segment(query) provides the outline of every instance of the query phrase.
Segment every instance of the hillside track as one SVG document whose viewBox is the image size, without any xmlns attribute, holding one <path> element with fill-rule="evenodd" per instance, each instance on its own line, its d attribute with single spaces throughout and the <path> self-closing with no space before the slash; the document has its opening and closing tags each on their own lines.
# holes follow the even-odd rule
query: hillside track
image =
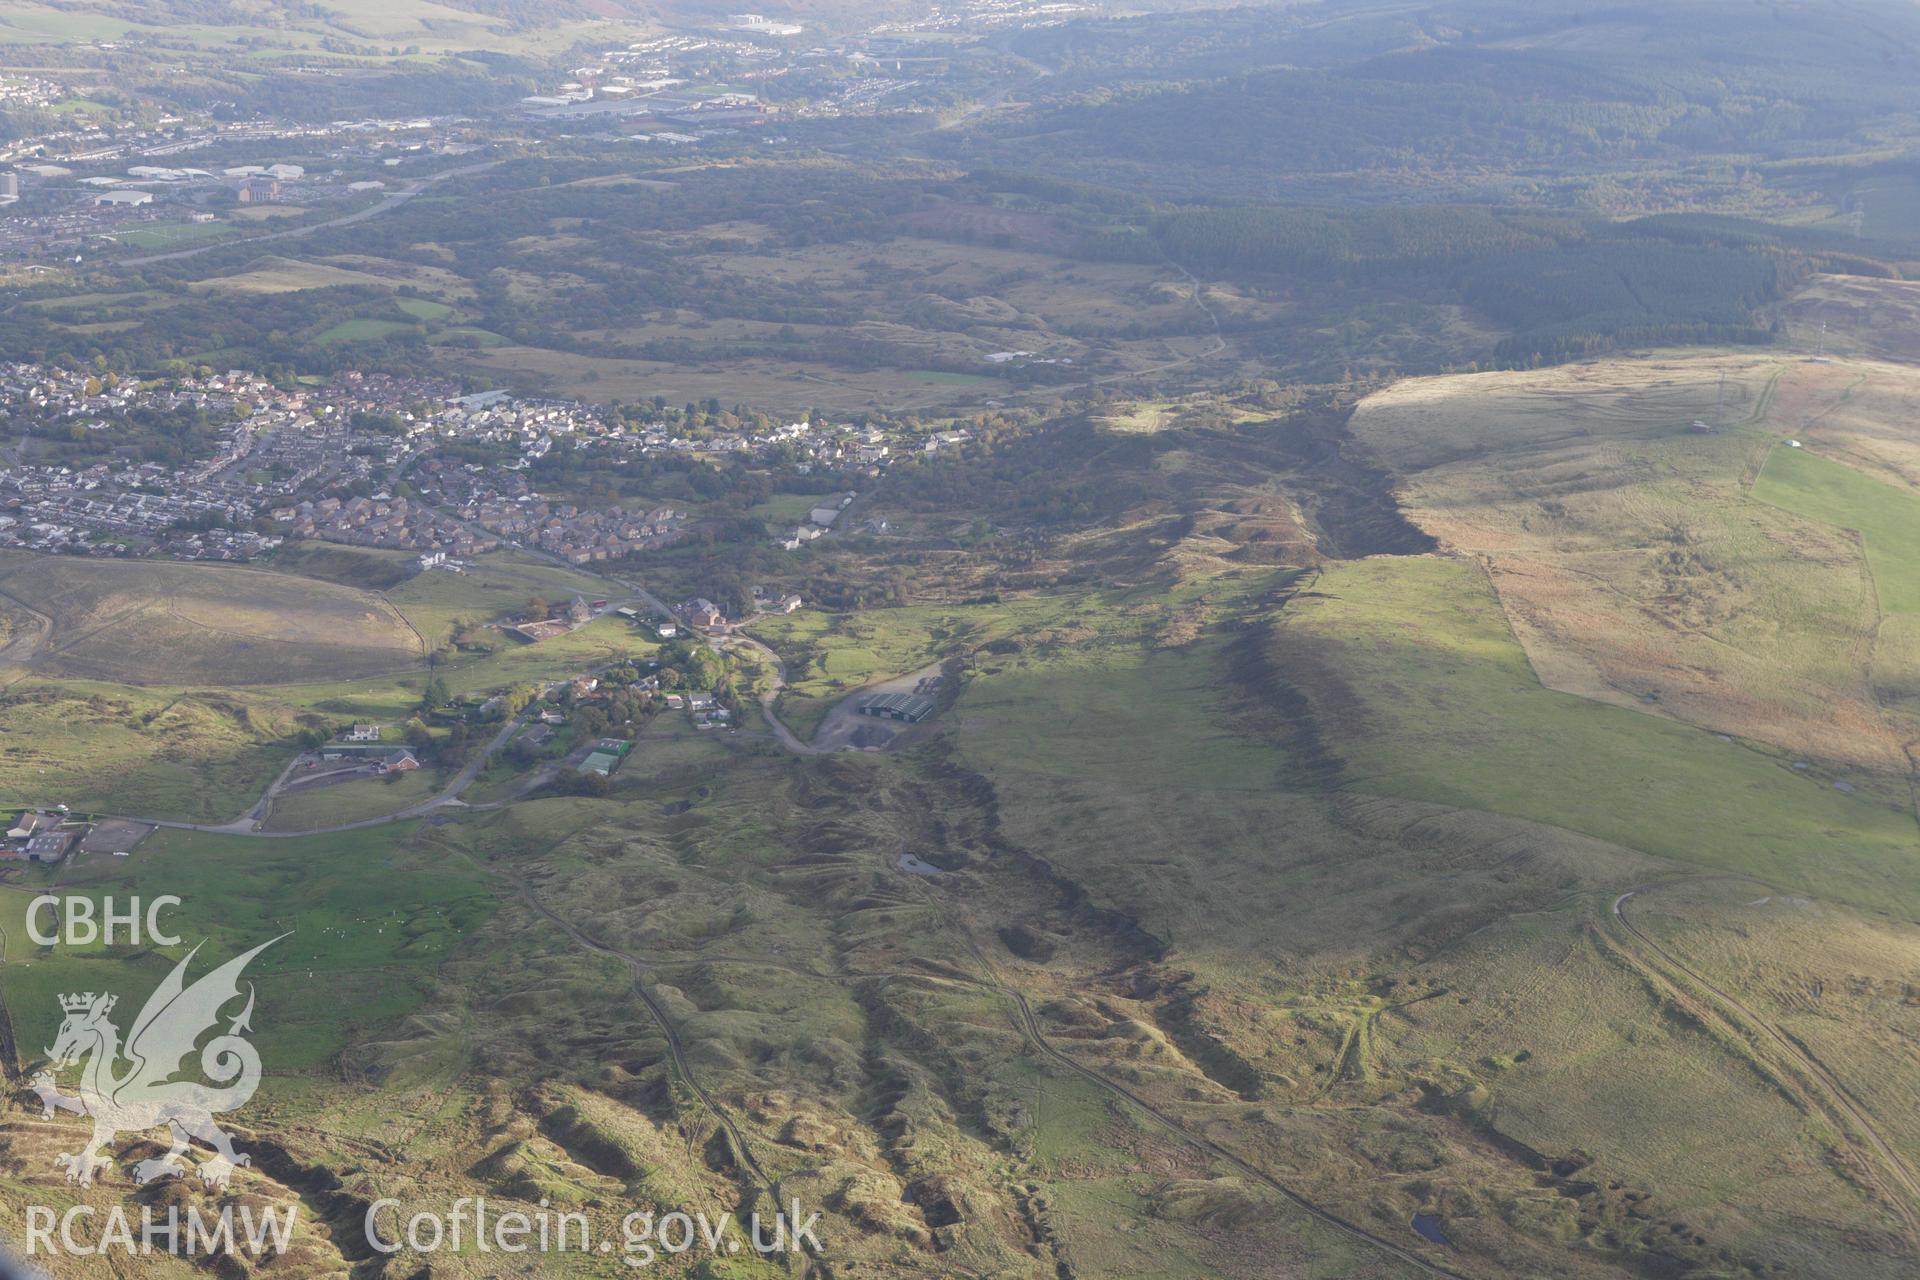
<svg viewBox="0 0 1920 1280">
<path fill-rule="evenodd" d="M 1677 978 L 1720 1007 L 1720 1016 L 1757 1051 L 1776 1056 L 1775 1069 L 1783 1062 L 1792 1077 L 1811 1087 L 1812 1101 L 1861 1152 L 1885 1199 L 1904 1222 L 1909 1243 L 1920 1252 L 1920 1178 L 1882 1132 L 1868 1108 L 1810 1049 L 1647 935 L 1627 915 L 1627 903 L 1649 891 L 1646 885 L 1618 894 L 1611 906 L 1611 916 L 1634 944 L 1655 960 L 1654 970 L 1665 969 L 1669 984 Z"/>
<path fill-rule="evenodd" d="M 1467 1276 L 1392 1241 L 1328 1209 L 1212 1139 L 1194 1131 L 1183 1122 L 1115 1080 L 1078 1061 L 1053 1045 L 1040 1025 L 1025 994 L 1003 981 L 964 918 L 951 914 L 950 918 L 984 977 L 968 983 L 998 994 L 1011 1009 L 1014 1028 L 1031 1047 L 1048 1061 L 1137 1109 L 1181 1142 L 1208 1157 L 1225 1163 L 1247 1178 L 1277 1194 L 1317 1222 L 1389 1256 L 1423 1274 L 1448 1280 L 1470 1280 Z M 916 886 L 917 892 L 929 905 L 940 906 L 926 886 Z"/>
<path fill-rule="evenodd" d="M 0 691 L 11 687 L 27 675 L 33 663 L 45 648 L 55 632 L 55 624 L 50 616 L 32 608 L 14 596 L 0 591 L 0 601 L 15 608 L 31 620 L 31 630 L 12 636 L 6 645 L 0 647 Z"/>
<path fill-rule="evenodd" d="M 1244 1176 L 1277 1193 L 1314 1220 L 1378 1250 L 1423 1273 L 1452 1280 L 1466 1280 L 1463 1274 L 1427 1259 L 1324 1208 L 1216 1142 L 1187 1128 L 1184 1124 L 1119 1083 L 1068 1056 L 1050 1043 L 1043 1033 L 1024 994 L 1003 984 L 988 982 L 1011 1004 L 1016 1016 L 1016 1027 L 1027 1041 L 1048 1060 L 1132 1105 L 1188 1145 L 1229 1165 Z"/>
</svg>

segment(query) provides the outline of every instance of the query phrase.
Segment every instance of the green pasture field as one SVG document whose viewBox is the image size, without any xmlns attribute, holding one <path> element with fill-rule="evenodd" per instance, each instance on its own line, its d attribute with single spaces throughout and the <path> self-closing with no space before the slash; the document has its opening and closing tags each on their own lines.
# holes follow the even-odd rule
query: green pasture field
<svg viewBox="0 0 1920 1280">
<path fill-rule="evenodd" d="M 81 293 L 26 301 L 22 305 L 37 311 L 61 312 L 99 307 L 129 305 L 137 302 L 146 305 L 153 305 L 164 296 L 151 291 Z"/>
<path fill-rule="evenodd" d="M 1234 724 L 1231 695 L 1221 687 L 1221 639 L 1211 636 L 1183 648 L 1144 652 L 1131 646 L 1069 650 L 1028 661 L 983 660 L 956 711 L 968 760 L 990 776 L 1006 770 L 1146 786 L 1265 790 L 1279 785 L 1290 762 L 1287 752 L 1248 735 Z"/>
<path fill-rule="evenodd" d="M 385 592 L 385 596 L 434 647 L 446 644 L 457 624 L 489 621 L 506 614 L 517 613 L 536 595 L 552 603 L 568 601 L 578 594 L 589 599 L 609 598 L 619 590 L 605 581 L 582 572 L 520 557 L 510 552 L 495 552 L 477 558 L 469 570 L 457 574 L 440 570 L 417 574 Z"/>
<path fill-rule="evenodd" d="M 748 509 L 747 514 L 771 523 L 784 524 L 796 524 L 805 521 L 813 508 L 824 504 L 836 496 L 828 493 L 813 494 L 779 493 Z"/>
<path fill-rule="evenodd" d="M 70 804 L 75 810 L 222 823 L 245 811 L 265 789 L 293 751 L 288 739 L 296 728 L 292 708 L 282 702 L 237 693 L 177 690 L 37 678 L 16 683 L 0 703 L 0 798 L 15 804 Z"/>
<path fill-rule="evenodd" d="M 483 347 L 501 346 L 507 343 L 508 339 L 498 333 L 478 327 L 464 326 L 444 330 L 432 335 L 430 341 L 437 344 L 446 344 L 458 339 L 472 339 Z"/>
<path fill-rule="evenodd" d="M 1895 614 L 1920 614 L 1920 494 L 1898 489 L 1842 463 L 1823 458 L 1807 450 L 1778 446 L 1770 453 L 1753 489 L 1754 498 L 1821 522 L 1859 532 L 1882 611 Z"/>
<path fill-rule="evenodd" d="M 399 333 L 416 331 L 419 326 L 408 322 L 362 317 L 342 321 L 317 334 L 314 341 L 324 345 L 331 345 L 341 343 L 376 341 Z"/>
<path fill-rule="evenodd" d="M 186 223 L 137 228 L 115 234 L 115 239 L 120 243 L 143 249 L 166 249 L 210 240 L 233 234 L 234 227 L 217 223 Z"/>
<path fill-rule="evenodd" d="M 262 954 L 246 974 L 259 990 L 253 1025 L 265 1068 L 262 1099 L 272 1099 L 283 1076 L 317 1073 L 331 1079 L 333 1058 L 349 1041 L 406 1014 L 422 1001 L 434 971 L 463 937 L 484 923 L 496 906 L 478 874 L 463 862 L 429 858 L 410 847 L 410 823 L 337 835 L 270 840 L 161 830 L 127 859 L 88 854 L 62 867 L 60 893 L 120 900 L 177 895 L 183 902 L 163 922 L 183 939 L 180 946 L 36 948 L 26 939 L 23 915 L 37 886 L 0 889 L 0 924 L 9 943 L 0 983 L 23 1054 L 52 1042 L 60 1017 L 56 996 L 69 991 L 111 991 L 121 996 L 123 1030 L 150 990 L 191 947 L 205 943 L 188 976 L 201 975 L 242 951 L 283 934 L 289 935 Z"/>
<path fill-rule="evenodd" d="M 189 288 L 201 292 L 278 293 L 352 285 L 391 289 L 398 286 L 394 279 L 372 273 L 283 257 L 270 257 L 259 260 L 244 271 L 194 282 Z"/>
<path fill-rule="evenodd" d="M 711 766 L 728 758 L 726 743 L 734 736 L 726 730 L 698 730 L 683 713 L 668 711 L 654 715 L 643 727 L 632 749 L 623 760 L 619 775 L 627 779 L 655 776 L 682 767 L 694 765 Z"/>
<path fill-rule="evenodd" d="M 908 370 L 902 376 L 912 380 L 937 385 L 972 386 L 993 381 L 986 375 L 934 370 Z"/>
<path fill-rule="evenodd" d="M 447 782 L 437 770 L 425 767 L 411 772 L 357 780 L 279 795 L 272 801 L 266 824 L 269 831 L 298 832 L 389 815 L 434 796 Z"/>
<path fill-rule="evenodd" d="M 375 676 L 362 680 L 329 682 L 277 687 L 256 692 L 279 699 L 302 712 L 319 717 L 331 725 L 371 721 L 392 724 L 402 722 L 416 713 L 428 679 L 428 670 L 423 668 L 404 675 Z"/>
<path fill-rule="evenodd" d="M 69 333 L 93 335 L 128 332 L 139 327 L 140 321 L 133 319 L 77 324 L 55 322 L 59 328 Z"/>
<path fill-rule="evenodd" d="M 38 659 L 40 671 L 79 678 L 179 686 L 203 683 L 216 687 L 355 677 L 418 666 L 424 656 L 420 639 L 395 608 L 374 594 L 259 569 L 186 563 L 91 560 L 9 552 L 0 555 L 0 591 L 52 618 L 53 631 Z"/>
<path fill-rule="evenodd" d="M 418 321 L 431 321 L 444 319 L 453 313 L 453 308 L 447 304 L 423 298 L 407 297 L 395 298 L 395 306 L 412 319 Z"/>
<path fill-rule="evenodd" d="M 63 10 L 33 3 L 6 15 L 5 28 L 9 42 L 32 43 L 60 43 L 120 38 L 133 24 L 103 15 Z"/>
<path fill-rule="evenodd" d="M 489 656 L 469 662 L 449 664 L 440 669 L 450 692 L 459 697 L 484 695 L 519 684 L 560 679 L 628 658 L 646 660 L 661 651 L 658 643 L 623 619 L 608 615 L 573 631 L 533 645 L 509 639 L 506 646 Z"/>
<path fill-rule="evenodd" d="M 1838 778 L 1825 769 L 1794 770 L 1790 759 L 1697 729 L 1540 687 L 1480 571 L 1465 561 L 1413 556 L 1330 565 L 1311 598 L 1294 602 L 1279 623 L 1280 660 L 1340 671 L 1340 688 L 1305 684 L 1322 731 L 1345 761 L 1346 788 L 1489 810 L 1559 825 L 1683 862 L 1747 874 L 1784 889 L 1904 911 L 1920 906 L 1914 871 L 1920 864 L 1920 842 L 1905 779 L 1853 770 Z"/>
</svg>

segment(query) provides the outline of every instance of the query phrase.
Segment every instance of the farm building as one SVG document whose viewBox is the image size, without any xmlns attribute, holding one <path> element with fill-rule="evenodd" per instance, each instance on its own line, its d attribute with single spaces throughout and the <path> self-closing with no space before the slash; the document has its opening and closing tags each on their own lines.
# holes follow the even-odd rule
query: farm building
<svg viewBox="0 0 1920 1280">
<path fill-rule="evenodd" d="M 937 708 L 933 700 L 919 695 L 894 693 L 874 695 L 866 699 L 859 707 L 859 714 L 879 718 L 884 718 L 911 723 L 917 723 L 927 718 Z"/>
<path fill-rule="evenodd" d="M 54 829 L 34 837 L 26 843 L 24 853 L 29 861 L 44 863 L 58 862 L 64 857 L 72 843 L 80 833 L 76 830 Z"/>
<path fill-rule="evenodd" d="M 43 831 L 57 825 L 60 819 L 44 813 L 30 811 L 22 814 L 7 832 L 7 838 L 16 841 L 26 841 Z"/>
</svg>

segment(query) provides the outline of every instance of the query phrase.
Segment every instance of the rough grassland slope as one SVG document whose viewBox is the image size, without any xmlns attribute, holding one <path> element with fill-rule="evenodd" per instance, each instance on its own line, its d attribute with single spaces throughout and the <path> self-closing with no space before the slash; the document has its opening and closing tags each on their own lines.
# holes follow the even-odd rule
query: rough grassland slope
<svg viewBox="0 0 1920 1280">
<path fill-rule="evenodd" d="M 393 605 L 368 592 L 261 570 L 176 563 L 95 561 L 7 553 L 0 556 L 0 592 L 52 618 L 53 632 L 34 660 L 46 672 L 132 684 L 255 686 L 318 679 L 348 679 L 417 665 L 424 656 L 420 637 Z"/>
<path fill-rule="evenodd" d="M 1753 484 L 1774 447 L 1793 437 L 1811 449 L 1871 465 L 1890 483 L 1920 444 L 1905 407 L 1920 390 L 1920 373 L 1886 365 L 1816 364 L 1738 356 L 1610 361 L 1543 371 L 1412 380 L 1365 400 L 1353 418 L 1353 432 L 1399 473 L 1410 516 L 1450 547 L 1479 556 L 1538 675 L 1548 686 L 1817 757 L 1882 770 L 1903 770 L 1919 725 L 1884 698 L 1876 647 L 1884 615 L 1900 612 L 1913 570 L 1889 524 L 1863 549 L 1854 532 L 1878 510 L 1904 530 L 1902 497 L 1888 484 L 1856 485 L 1851 498 L 1885 497 L 1848 520 L 1830 503 L 1819 509 L 1769 497 L 1778 484 Z"/>
</svg>

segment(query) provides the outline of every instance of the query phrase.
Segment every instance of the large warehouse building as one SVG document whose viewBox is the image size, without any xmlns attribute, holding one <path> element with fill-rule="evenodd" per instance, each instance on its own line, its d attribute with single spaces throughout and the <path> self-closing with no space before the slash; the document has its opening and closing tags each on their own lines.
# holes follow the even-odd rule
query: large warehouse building
<svg viewBox="0 0 1920 1280">
<path fill-rule="evenodd" d="M 880 718 L 885 718 L 912 723 L 917 723 L 928 717 L 937 708 L 934 700 L 918 695 L 895 693 L 874 695 L 865 700 L 859 708 L 860 714 Z"/>
</svg>

